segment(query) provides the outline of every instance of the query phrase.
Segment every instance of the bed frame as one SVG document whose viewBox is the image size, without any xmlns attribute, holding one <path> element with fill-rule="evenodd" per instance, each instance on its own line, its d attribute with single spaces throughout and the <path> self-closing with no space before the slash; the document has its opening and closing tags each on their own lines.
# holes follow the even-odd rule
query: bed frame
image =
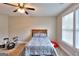
<svg viewBox="0 0 79 59">
<path fill-rule="evenodd" d="M 37 33 L 45 33 L 47 36 L 47 29 L 32 29 L 32 38 L 34 34 Z"/>
</svg>

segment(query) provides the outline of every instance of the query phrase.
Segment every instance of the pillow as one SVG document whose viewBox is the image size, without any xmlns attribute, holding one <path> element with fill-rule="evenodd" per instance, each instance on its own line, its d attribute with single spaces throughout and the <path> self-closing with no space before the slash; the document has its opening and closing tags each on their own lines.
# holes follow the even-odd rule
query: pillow
<svg viewBox="0 0 79 59">
<path fill-rule="evenodd" d="M 46 33 L 40 33 L 40 35 L 38 36 L 42 37 L 46 37 L 47 36 Z"/>
<path fill-rule="evenodd" d="M 46 37 L 47 36 L 46 33 L 36 33 L 32 36 L 37 37 Z"/>
<path fill-rule="evenodd" d="M 41 35 L 38 33 L 33 34 L 34 37 L 39 37 Z"/>
</svg>

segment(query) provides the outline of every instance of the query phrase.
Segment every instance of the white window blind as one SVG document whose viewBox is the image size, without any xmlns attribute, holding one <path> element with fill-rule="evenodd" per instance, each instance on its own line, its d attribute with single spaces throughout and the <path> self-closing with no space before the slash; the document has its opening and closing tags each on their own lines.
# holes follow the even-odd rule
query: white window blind
<svg viewBox="0 0 79 59">
<path fill-rule="evenodd" d="M 79 49 L 79 8 L 77 11 L 76 9 L 75 19 L 76 17 L 75 21 L 76 19 L 75 23 L 76 21 L 75 25 L 76 24 L 75 28 L 76 27 L 75 33 L 76 31 L 75 37 L 76 35 L 75 40 L 75 47 Z"/>
<path fill-rule="evenodd" d="M 69 45 L 73 46 L 73 13 L 74 12 L 70 13 L 62 17 L 62 41 L 63 41 Z"/>
</svg>

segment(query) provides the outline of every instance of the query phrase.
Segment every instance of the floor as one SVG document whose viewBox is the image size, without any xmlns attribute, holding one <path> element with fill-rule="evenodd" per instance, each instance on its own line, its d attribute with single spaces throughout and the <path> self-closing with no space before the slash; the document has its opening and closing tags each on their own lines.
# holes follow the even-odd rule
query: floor
<svg viewBox="0 0 79 59">
<path fill-rule="evenodd" d="M 69 56 L 60 48 L 56 48 L 56 49 L 58 56 Z"/>
</svg>

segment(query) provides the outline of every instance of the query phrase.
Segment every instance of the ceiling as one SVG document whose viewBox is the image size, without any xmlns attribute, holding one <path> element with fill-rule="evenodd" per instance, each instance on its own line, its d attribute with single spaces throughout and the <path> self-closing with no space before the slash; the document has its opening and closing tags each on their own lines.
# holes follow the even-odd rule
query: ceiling
<svg viewBox="0 0 79 59">
<path fill-rule="evenodd" d="M 30 11 L 27 10 L 29 14 L 30 15 L 26 15 L 24 12 L 23 14 L 18 12 L 15 13 L 12 11 L 16 9 L 16 7 L 11 6 L 0 3 L 0 14 L 6 14 L 10 16 L 56 16 L 57 15 L 69 6 L 72 4 L 70 3 L 38 3 L 26 4 L 26 6 L 29 6 L 35 8 L 35 11 L 32 11 L 28 10 Z M 15 4 L 16 4 L 16 3 L 15 2 Z"/>
</svg>

